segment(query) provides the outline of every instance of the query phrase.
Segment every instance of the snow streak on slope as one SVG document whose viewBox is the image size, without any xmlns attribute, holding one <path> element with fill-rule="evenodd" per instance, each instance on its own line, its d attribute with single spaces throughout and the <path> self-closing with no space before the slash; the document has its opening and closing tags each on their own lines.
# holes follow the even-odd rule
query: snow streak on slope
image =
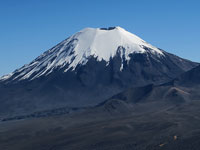
<svg viewBox="0 0 200 150">
<path fill-rule="evenodd" d="M 144 40 L 129 32 L 120 27 L 107 28 L 109 29 L 101 28 L 88 28 L 84 29 L 65 40 L 60 43 L 37 58 L 29 64 L 22 67 L 9 75 L 4 76 L 0 78 L 0 80 L 4 80 L 8 79 L 14 75 L 14 80 L 18 80 L 29 79 L 31 80 L 41 76 L 50 74 L 54 69 L 64 68 L 65 72 L 70 69 L 74 70 L 78 65 L 82 65 L 86 64 L 88 60 L 91 56 L 95 57 L 98 61 L 105 60 L 109 65 L 109 60 L 114 57 L 119 50 L 122 58 L 122 53 L 128 63 L 130 58 L 128 54 L 137 53 L 144 53 L 147 51 L 143 48 L 147 46 L 151 53 L 156 55 L 159 57 L 164 55 L 160 50 L 144 41 Z M 119 49 L 121 47 L 126 50 L 122 52 L 122 49 Z M 123 64 L 120 69 L 121 71 L 123 68 Z"/>
</svg>

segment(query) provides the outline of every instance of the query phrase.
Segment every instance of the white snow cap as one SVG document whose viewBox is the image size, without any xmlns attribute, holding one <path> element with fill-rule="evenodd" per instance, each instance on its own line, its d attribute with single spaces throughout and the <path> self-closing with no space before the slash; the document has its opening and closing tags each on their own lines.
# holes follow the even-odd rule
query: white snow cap
<svg viewBox="0 0 200 150">
<path fill-rule="evenodd" d="M 109 65 L 109 60 L 116 55 L 117 51 L 120 47 L 124 47 L 122 48 L 126 50 L 120 53 L 124 55 L 126 60 L 129 61 L 129 54 L 136 53 L 144 53 L 148 51 L 143 47 L 149 48 L 150 52 L 158 56 L 159 57 L 164 55 L 161 50 L 149 44 L 137 36 L 131 33 L 120 27 L 111 27 L 107 28 L 86 28 L 68 38 L 60 43 L 37 58 L 29 64 L 22 67 L 11 74 L 1 77 L 0 80 L 5 80 L 11 77 L 16 73 L 19 74 L 14 78 L 21 80 L 30 78 L 31 80 L 41 76 L 42 75 L 46 75 L 52 72 L 56 68 L 60 67 L 61 68 L 65 67 L 66 64 L 69 67 L 65 68 L 65 72 L 70 69 L 74 70 L 78 64 L 82 65 L 86 64 L 90 56 L 94 56 L 98 61 L 105 60 Z M 123 66 L 119 69 L 122 70 Z"/>
</svg>

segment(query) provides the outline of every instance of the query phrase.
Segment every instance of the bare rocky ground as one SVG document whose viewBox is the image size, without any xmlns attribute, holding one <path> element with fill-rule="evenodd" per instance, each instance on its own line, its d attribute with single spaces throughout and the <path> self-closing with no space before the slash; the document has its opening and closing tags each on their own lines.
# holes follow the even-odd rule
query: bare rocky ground
<svg viewBox="0 0 200 150">
<path fill-rule="evenodd" d="M 199 150 L 200 144 L 200 101 L 192 101 L 194 102 L 185 103 L 178 106 L 165 104 L 151 103 L 137 104 L 137 109 L 134 109 L 135 105 L 131 108 L 119 109 L 124 111 L 118 111 L 115 104 L 113 107 L 101 107 L 94 109 L 87 110 L 84 112 L 70 115 L 70 114 L 40 118 L 34 118 L 1 122 L 0 125 L 0 148 L 4 150 L 162 150 Z M 155 108 L 157 107 L 162 108 L 162 110 Z M 151 109 L 146 109 L 151 105 Z"/>
</svg>

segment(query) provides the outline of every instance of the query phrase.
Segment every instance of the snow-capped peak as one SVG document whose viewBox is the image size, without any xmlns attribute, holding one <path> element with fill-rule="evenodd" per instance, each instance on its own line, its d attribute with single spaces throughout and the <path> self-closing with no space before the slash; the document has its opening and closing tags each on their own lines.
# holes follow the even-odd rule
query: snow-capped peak
<svg viewBox="0 0 200 150">
<path fill-rule="evenodd" d="M 72 37 L 78 39 L 78 43 L 74 51 L 81 57 L 82 57 L 81 53 L 87 55 L 85 56 L 92 55 L 97 56 L 99 60 L 103 59 L 107 61 L 116 54 L 116 52 L 119 46 L 121 46 L 125 48 L 127 54 L 135 52 L 139 52 L 142 53 L 147 51 L 140 46 L 144 46 L 152 48 L 153 52 L 157 53 L 162 54 L 162 52 L 156 48 L 147 43 L 143 40 L 135 35 L 127 31 L 120 27 L 114 27 L 112 28 L 107 28 L 109 29 L 101 28 L 96 28 L 98 29 L 92 28 L 87 28 L 82 30 L 74 36 Z"/>
<path fill-rule="evenodd" d="M 123 47 L 125 50 L 123 54 L 128 62 L 130 58 L 128 54 L 135 53 L 146 53 L 145 47 L 149 48 L 150 52 L 158 56 L 164 56 L 164 54 L 157 48 L 149 44 L 137 36 L 131 33 L 120 27 L 110 27 L 108 28 L 86 28 L 68 38 L 49 50 L 44 53 L 29 64 L 22 67 L 9 75 L 4 76 L 0 78 L 0 80 L 5 80 L 13 76 L 13 79 L 23 80 L 24 79 L 34 79 L 43 75 L 46 75 L 50 73 L 55 69 L 59 67 L 65 69 L 65 72 L 70 69 L 74 70 L 78 64 L 82 65 L 86 64 L 90 56 L 96 57 L 98 61 L 105 60 L 109 65 L 109 60 L 116 55 L 119 47 Z M 121 66 L 121 70 L 124 68 Z"/>
</svg>

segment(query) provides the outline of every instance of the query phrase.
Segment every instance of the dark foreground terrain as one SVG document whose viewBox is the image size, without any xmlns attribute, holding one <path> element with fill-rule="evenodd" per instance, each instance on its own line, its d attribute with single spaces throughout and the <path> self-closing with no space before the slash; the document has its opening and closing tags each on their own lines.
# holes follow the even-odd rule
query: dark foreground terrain
<svg viewBox="0 0 200 150">
<path fill-rule="evenodd" d="M 79 114 L 45 117 L 46 118 L 37 118 L 21 120 L 16 120 L 1 122 L 0 127 L 0 149 L 5 150 L 155 150 L 159 149 L 166 150 L 199 150 L 200 144 L 200 101 L 192 101 L 194 102 L 185 103 L 178 106 L 161 103 L 155 103 L 153 102 L 149 103 L 137 104 L 137 109 L 132 108 L 132 111 L 126 109 L 121 107 L 120 112 L 117 108 L 118 102 L 114 105 L 102 106 L 96 109 L 91 109 L 83 113 Z M 104 108 L 104 113 L 99 113 L 103 110 Z"/>
</svg>

